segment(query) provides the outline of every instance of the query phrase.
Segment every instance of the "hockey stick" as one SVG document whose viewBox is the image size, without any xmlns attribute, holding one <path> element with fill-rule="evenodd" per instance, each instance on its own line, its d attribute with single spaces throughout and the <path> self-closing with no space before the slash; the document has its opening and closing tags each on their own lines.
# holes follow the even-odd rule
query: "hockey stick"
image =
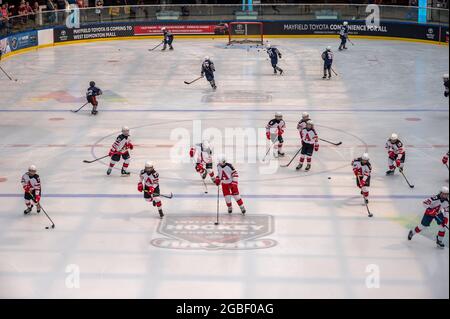
<svg viewBox="0 0 450 319">
<path fill-rule="evenodd" d="M 352 45 L 353 47 L 354 45 L 354 44 L 348 37 L 347 39 Z"/>
<path fill-rule="evenodd" d="M 78 112 L 87 105 L 90 103 L 88 102 L 85 103 L 85 104 L 78 109 L 74 111 L 75 110 L 71 110 L 71 112 L 76 113 Z"/>
<path fill-rule="evenodd" d="M 410 183 L 404 173 L 402 168 L 399 169 L 399 170 L 402 175 L 410 188 L 414 188 L 416 186 L 411 184 Z"/>
<path fill-rule="evenodd" d="M 7 76 L 10 81 L 15 81 L 15 82 L 19 81 L 17 79 L 13 79 L 2 67 L 0 64 L 0 70 Z M 2 56 L 1 51 L 0 54 L 0 61 L 1 63 Z"/>
<path fill-rule="evenodd" d="M 302 150 L 302 147 L 301 147 L 290 161 L 287 165 L 281 165 L 281 167 L 289 167 L 290 165 L 295 159 Z"/>
<path fill-rule="evenodd" d="M 368 216 L 369 217 L 373 217 L 373 215 L 370 210 L 368 204 L 364 195 L 365 194 L 361 194 L 363 198 L 364 202 L 365 205 L 367 210 Z M 361 183 L 361 177 L 359 174 L 358 177 L 357 176 L 359 183 Z"/>
<path fill-rule="evenodd" d="M 272 142 L 271 146 L 270 146 L 265 155 L 263 159 L 263 161 L 264 163 L 266 159 L 272 148 L 276 143 L 277 141 L 273 142 Z"/>
<path fill-rule="evenodd" d="M 342 143 L 341 141 L 337 143 L 332 142 L 321 138 L 318 139 L 324 142 L 337 146 L 341 145 Z"/>
<path fill-rule="evenodd" d="M 19 81 L 17 79 L 13 79 L 0 65 L 0 70 L 7 76 L 10 81 L 15 81 L 15 82 Z"/>
<path fill-rule="evenodd" d="M 216 226 L 219 225 L 219 217 L 220 201 L 220 188 L 218 185 L 217 190 L 218 190 L 217 193 L 217 215 L 215 224 Z"/>
<path fill-rule="evenodd" d="M 331 68 L 332 72 L 336 75 L 334 76 L 338 76 L 338 75 L 332 67 Z"/>
<path fill-rule="evenodd" d="M 100 160 L 105 158 L 110 156 L 108 155 L 101 157 L 91 161 L 85 160 L 82 161 L 85 163 L 93 163 Z"/>
<path fill-rule="evenodd" d="M 445 165 L 448 169 L 450 169 L 448 164 L 446 162 Z"/>
<path fill-rule="evenodd" d="M 194 83 L 203 78 L 203 76 L 201 76 L 192 81 L 188 82 L 189 81 L 184 81 L 185 84 L 189 85 Z"/>
<path fill-rule="evenodd" d="M 364 202 L 368 213 L 368 217 L 373 217 L 373 214 L 370 212 L 368 204 L 365 199 L 364 194 L 363 196 Z"/>
<path fill-rule="evenodd" d="M 164 42 L 159 43 L 157 46 L 155 46 L 154 48 L 147 50 L 149 51 L 153 51 L 162 45 Z"/>
<path fill-rule="evenodd" d="M 444 222 L 439 218 L 437 217 L 439 216 L 434 216 L 434 218 L 440 222 L 442 226 L 442 222 Z M 443 226 L 448 229 L 450 228 L 446 225 Z"/>
<path fill-rule="evenodd" d="M 162 194 L 152 193 L 154 194 L 150 194 L 154 196 L 154 197 L 158 197 L 158 196 L 168 199 L 172 199 L 174 197 L 173 193 L 170 193 L 170 195 L 166 195 Z M 144 190 L 145 193 L 149 193 L 149 191 L 148 190 Z"/>
<path fill-rule="evenodd" d="M 38 206 L 39 204 L 39 206 L 44 213 L 48 219 L 52 224 L 51 226 L 48 226 L 44 229 L 51 229 L 49 228 L 53 229 L 55 228 L 55 224 L 51 218 L 49 216 L 45 210 L 41 205 L 40 203 L 36 202 L 35 198 L 31 192 L 28 193 L 31 195 L 31 196 L 34 202 L 35 201 Z"/>
</svg>

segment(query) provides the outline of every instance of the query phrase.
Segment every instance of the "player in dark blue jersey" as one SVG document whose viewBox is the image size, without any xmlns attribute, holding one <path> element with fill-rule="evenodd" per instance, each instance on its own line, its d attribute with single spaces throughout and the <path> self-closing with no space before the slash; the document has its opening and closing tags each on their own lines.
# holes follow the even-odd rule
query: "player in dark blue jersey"
<svg viewBox="0 0 450 319">
<path fill-rule="evenodd" d="M 97 108 L 98 106 L 98 102 L 96 97 L 103 94 L 102 90 L 100 88 L 96 87 L 96 85 L 94 81 L 91 81 L 90 84 L 89 88 L 87 89 L 86 96 L 88 103 L 92 104 L 93 108 L 91 114 L 94 115 L 98 114 Z"/>
<path fill-rule="evenodd" d="M 333 61 L 333 57 L 334 57 L 330 46 L 328 46 L 326 50 L 322 54 L 322 58 L 324 62 L 324 72 L 323 79 L 326 79 L 327 77 L 327 71 L 328 73 L 328 78 L 331 79 L 331 70 Z"/>
<path fill-rule="evenodd" d="M 217 88 L 215 81 L 214 72 L 216 71 L 215 68 L 214 64 L 211 60 L 208 56 L 204 58 L 204 62 L 202 64 L 201 75 L 202 77 L 206 77 L 207 81 L 211 84 L 211 86 L 215 91 Z"/>
<path fill-rule="evenodd" d="M 167 49 L 167 45 L 169 46 L 169 50 L 173 50 L 174 49 L 172 45 L 174 39 L 174 35 L 165 27 L 164 27 L 160 30 L 162 30 L 164 38 L 163 42 L 164 44 L 162 51 L 166 50 Z"/>
<path fill-rule="evenodd" d="M 340 51 L 344 49 L 347 49 L 346 44 L 348 38 L 348 34 L 349 30 L 348 23 L 347 21 L 344 21 L 343 24 L 340 29 L 339 34 L 341 41 L 339 48 Z"/>
<path fill-rule="evenodd" d="M 281 72 L 280 73 L 280 75 L 282 75 L 284 71 L 279 67 L 277 66 L 279 59 L 278 61 L 279 57 L 281 60 L 282 56 L 279 50 L 278 49 L 273 47 L 269 44 L 267 44 L 266 49 L 269 56 L 270 57 L 272 66 L 274 70 L 274 74 L 278 74 L 277 71 Z"/>
</svg>

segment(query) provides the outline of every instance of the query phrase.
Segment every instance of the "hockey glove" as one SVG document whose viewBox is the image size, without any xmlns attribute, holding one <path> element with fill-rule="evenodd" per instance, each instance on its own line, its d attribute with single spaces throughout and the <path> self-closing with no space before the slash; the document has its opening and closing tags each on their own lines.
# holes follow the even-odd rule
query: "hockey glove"
<svg viewBox="0 0 450 319">
<path fill-rule="evenodd" d="M 316 152 L 319 151 L 319 144 L 315 144 L 315 148 L 314 149 Z"/>
<path fill-rule="evenodd" d="M 193 148 L 191 148 L 189 153 L 191 158 L 193 158 L 195 154 L 195 149 Z"/>
<path fill-rule="evenodd" d="M 138 185 L 138 190 L 139 192 L 143 192 L 143 185 L 144 184 L 140 183 Z"/>
<path fill-rule="evenodd" d="M 366 181 L 363 179 L 361 179 L 360 182 L 360 188 L 362 188 L 366 185 Z"/>
<path fill-rule="evenodd" d="M 266 132 L 266 136 L 268 140 L 271 140 L 271 133 L 270 132 Z"/>
<path fill-rule="evenodd" d="M 198 173 L 202 173 L 204 172 L 204 168 L 202 164 L 197 164 L 196 166 L 196 170 Z"/>
<path fill-rule="evenodd" d="M 220 178 L 218 177 L 216 177 L 215 182 L 216 185 L 219 186 L 220 186 Z"/>
<path fill-rule="evenodd" d="M 448 163 L 448 159 L 449 159 L 447 155 L 442 158 L 442 162 L 444 165 Z"/>
<path fill-rule="evenodd" d="M 401 165 L 401 160 L 399 159 L 397 159 L 396 162 L 395 161 L 397 167 L 400 167 Z"/>
<path fill-rule="evenodd" d="M 113 150 L 110 150 L 108 156 L 111 157 L 115 155 L 117 153 Z"/>
<path fill-rule="evenodd" d="M 395 152 L 391 151 L 389 151 L 388 155 L 390 159 L 393 159 L 393 161 L 396 157 Z"/>
<path fill-rule="evenodd" d="M 354 168 L 353 171 L 356 177 L 357 176 L 359 175 L 359 170 L 356 168 Z"/>
<path fill-rule="evenodd" d="M 38 203 L 40 202 L 41 198 L 41 196 L 40 195 L 36 195 L 35 198 L 35 202 Z"/>
<path fill-rule="evenodd" d="M 23 188 L 25 192 L 26 193 L 30 193 L 31 189 L 31 186 L 29 185 L 25 185 Z"/>
<path fill-rule="evenodd" d="M 128 143 L 127 146 L 128 149 L 133 150 L 134 149 L 134 145 L 132 143 Z"/>
<path fill-rule="evenodd" d="M 155 188 L 153 187 L 149 187 L 147 192 L 149 193 L 147 194 L 153 195 L 155 191 Z"/>
</svg>

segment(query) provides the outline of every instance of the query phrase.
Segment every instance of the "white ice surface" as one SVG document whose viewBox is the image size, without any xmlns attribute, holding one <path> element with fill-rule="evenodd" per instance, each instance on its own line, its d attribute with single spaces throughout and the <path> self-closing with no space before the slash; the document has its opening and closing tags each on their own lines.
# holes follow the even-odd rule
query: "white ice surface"
<svg viewBox="0 0 450 319">
<path fill-rule="evenodd" d="M 177 41 L 174 52 L 147 52 L 156 42 L 148 41 L 106 42 L 59 47 L 27 53 L 2 62 L 2 67 L 20 80 L 16 84 L 0 76 L 0 150 L 0 298 L 449 298 L 449 249 L 438 250 L 434 242 L 435 227 L 407 242 L 408 229 L 419 222 L 423 212 L 421 201 L 448 183 L 448 171 L 439 161 L 448 148 L 448 100 L 443 97 L 442 74 L 448 72 L 448 47 L 403 42 L 354 40 L 355 44 L 348 51 L 335 53 L 335 69 L 340 75 L 327 82 L 321 79 L 321 50 L 330 44 L 337 45 L 333 40 L 276 40 L 272 41 L 284 55 L 281 65 L 287 73 L 282 77 L 275 77 L 265 54 L 254 49 L 226 48 L 221 40 Z M 210 194 L 204 196 L 201 182 L 190 164 L 173 162 L 170 151 L 176 142 L 170 134 L 181 129 L 192 132 L 194 120 L 201 120 L 202 129 L 215 128 L 224 133 L 226 128 L 263 128 L 276 110 L 282 110 L 288 125 L 286 140 L 287 161 L 298 148 L 296 124 L 302 111 L 310 111 L 322 138 L 344 143 L 336 148 L 322 142 L 310 173 L 296 172 L 294 168 L 278 169 L 275 174 L 261 174 L 264 163 L 236 162 L 249 215 L 267 214 L 274 217 L 274 233 L 265 237 L 277 241 L 276 247 L 259 250 L 177 250 L 157 248 L 150 241 L 164 236 L 157 232 L 160 223 L 155 210 L 143 201 L 136 189 L 137 174 L 146 160 L 154 161 L 160 174 L 163 193 L 175 193 L 175 199 L 163 201 L 166 215 L 203 216 L 215 221 L 216 201 L 214 187 L 210 185 Z M 136 147 L 132 155 L 131 178 L 121 178 L 117 170 L 110 178 L 105 175 L 107 161 L 83 165 L 82 160 L 105 155 L 122 125 L 130 126 Z M 43 215 L 24 216 L 19 179 L 31 162 L 38 166 L 44 189 L 43 206 L 57 224 L 56 230 L 44 230 L 48 223 Z M 356 188 L 350 165 L 351 159 L 366 150 L 370 152 L 374 169 L 370 205 L 375 217 L 369 220 Z M 385 140 L 394 131 L 398 132 L 407 146 L 407 175 L 417 187 L 409 189 L 401 176 L 385 177 L 386 163 Z M 68 111 L 83 104 L 83 94 L 92 79 L 106 92 L 100 100 L 99 115 L 92 118 L 86 110 L 74 115 Z M 199 76 L 201 59 L 206 55 L 211 56 L 216 64 L 218 89 L 214 94 L 203 80 L 187 87 L 183 82 Z M 68 265 L 77 265 L 80 270 L 80 288 L 72 289 L 66 287 Z M 379 267 L 380 287 L 370 289 L 365 286 L 371 264 Z M 233 153 L 233 140 L 226 139 L 227 153 Z M 225 205 L 221 202 L 222 219 L 226 219 Z"/>
</svg>

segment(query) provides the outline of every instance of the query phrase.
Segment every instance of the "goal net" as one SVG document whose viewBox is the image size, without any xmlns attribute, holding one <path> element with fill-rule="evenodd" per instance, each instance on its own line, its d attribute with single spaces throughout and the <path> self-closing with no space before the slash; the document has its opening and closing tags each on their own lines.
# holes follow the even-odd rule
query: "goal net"
<svg viewBox="0 0 450 319">
<path fill-rule="evenodd" d="M 229 45 L 234 44 L 243 44 L 250 43 L 263 44 L 264 37 L 263 34 L 263 23 L 259 22 L 233 22 L 229 24 Z"/>
</svg>

